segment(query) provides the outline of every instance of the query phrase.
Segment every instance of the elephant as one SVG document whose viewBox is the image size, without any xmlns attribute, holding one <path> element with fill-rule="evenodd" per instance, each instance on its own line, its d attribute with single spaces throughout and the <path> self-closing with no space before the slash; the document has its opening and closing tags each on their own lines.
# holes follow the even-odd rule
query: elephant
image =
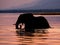
<svg viewBox="0 0 60 45">
<path fill-rule="evenodd" d="M 25 14 L 21 14 L 18 18 L 16 22 L 16 29 L 19 29 L 18 26 L 21 22 L 23 24 L 24 22 L 25 26 L 25 31 L 28 32 L 34 32 L 34 29 L 45 29 L 50 28 L 50 26 L 48 22 L 43 16 L 35 17 L 34 17 L 32 13 L 23 13 Z"/>
</svg>

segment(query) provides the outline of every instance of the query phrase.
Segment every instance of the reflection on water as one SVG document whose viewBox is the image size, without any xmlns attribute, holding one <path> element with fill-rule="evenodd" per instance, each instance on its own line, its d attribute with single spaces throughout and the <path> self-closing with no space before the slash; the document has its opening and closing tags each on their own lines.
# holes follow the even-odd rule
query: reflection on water
<svg viewBox="0 0 60 45">
<path fill-rule="evenodd" d="M 0 15 L 0 45 L 60 45 L 60 17 L 59 16 L 56 17 L 56 16 L 54 17 L 54 16 L 52 17 L 51 16 L 49 17 L 49 16 L 46 16 L 49 22 L 49 23 L 51 25 L 51 27 L 54 27 L 49 29 L 46 29 L 46 30 L 44 29 L 44 30 L 38 29 L 38 30 L 36 29 L 35 33 L 24 32 L 24 30 L 16 30 L 14 25 L 11 25 L 11 24 L 14 24 L 18 16 L 14 14 L 12 15 L 12 14 L 8 14 L 6 15 L 6 14 L 3 15 L 4 14 Z M 5 16 L 4 15 L 5 15 Z M 59 18 L 58 17 L 59 17 Z M 9 23 L 10 22 L 10 23 Z"/>
<path fill-rule="evenodd" d="M 48 33 L 48 30 L 44 29 L 38 29 L 40 30 L 36 29 L 35 30 L 34 34 L 33 32 L 25 32 L 25 30 L 23 29 L 17 29 L 16 32 L 19 36 L 34 36 L 35 33 L 36 35 L 36 33 L 40 35 L 40 34 L 44 34 Z"/>
<path fill-rule="evenodd" d="M 59 39 L 60 35 L 60 30 L 59 32 L 60 28 L 53 28 L 45 30 L 44 29 L 45 32 L 40 31 L 41 29 L 37 31 L 34 33 L 29 33 L 22 31 L 19 32 L 19 31 L 12 27 L 15 27 L 13 26 L 0 26 L 0 45 L 54 45 L 52 44 L 56 45 L 60 45 L 60 37 Z"/>
<path fill-rule="evenodd" d="M 44 43 L 45 42 L 42 42 L 48 38 L 41 38 L 48 35 L 37 35 L 35 36 L 30 37 L 32 36 L 26 36 L 22 37 L 22 41 L 20 40 L 18 40 L 22 43 L 20 44 L 27 45 L 38 45 L 39 44 L 40 45 Z M 44 45 L 45 45 L 46 44 L 44 44 Z"/>
</svg>

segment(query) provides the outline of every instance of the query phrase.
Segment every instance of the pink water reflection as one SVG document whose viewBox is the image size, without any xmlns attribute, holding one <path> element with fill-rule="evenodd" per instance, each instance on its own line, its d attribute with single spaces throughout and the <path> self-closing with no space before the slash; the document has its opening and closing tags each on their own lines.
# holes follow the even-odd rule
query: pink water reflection
<svg viewBox="0 0 60 45">
<path fill-rule="evenodd" d="M 13 25 L 15 22 L 18 16 L 19 16 L 19 14 L 9 14 L 10 15 L 2 14 L 2 15 L 0 14 L 1 16 L 0 16 L 0 45 L 60 45 L 60 23 L 59 23 L 60 21 L 58 21 L 59 19 L 57 19 L 59 16 L 56 17 L 55 19 L 53 15 L 51 19 L 51 16 L 45 16 L 52 28 L 53 27 L 53 28 L 47 29 L 47 32 L 44 34 L 43 33 L 37 33 L 37 32 L 31 35 L 34 35 L 34 36 L 25 36 L 25 35 L 22 36 L 20 34 L 16 33 L 16 29 L 15 29 L 15 26 Z M 56 19 L 56 20 L 55 20 Z M 10 23 L 9 23 L 10 22 Z"/>
</svg>

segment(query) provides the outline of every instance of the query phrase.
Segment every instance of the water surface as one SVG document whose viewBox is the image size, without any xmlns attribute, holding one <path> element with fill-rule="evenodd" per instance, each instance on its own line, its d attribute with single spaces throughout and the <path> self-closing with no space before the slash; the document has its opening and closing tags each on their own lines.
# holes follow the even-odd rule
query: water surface
<svg viewBox="0 0 60 45">
<path fill-rule="evenodd" d="M 19 15 L 19 13 L 1 13 L 0 16 L 0 45 L 60 45 L 60 16 L 58 14 L 57 16 L 55 15 L 56 16 L 52 15 L 47 16 L 47 15 L 43 17 L 47 17 L 45 18 L 47 19 L 49 23 L 52 28 L 48 29 L 47 28 L 45 33 L 39 32 L 29 34 L 29 36 L 28 36 L 24 34 L 22 35 L 24 36 L 22 36 L 16 32 L 18 30 L 16 30 L 14 25 L 13 25 L 16 21 Z M 40 28 L 40 30 L 41 30 L 41 29 Z M 27 32 L 27 34 L 28 34 L 28 33 Z"/>
</svg>

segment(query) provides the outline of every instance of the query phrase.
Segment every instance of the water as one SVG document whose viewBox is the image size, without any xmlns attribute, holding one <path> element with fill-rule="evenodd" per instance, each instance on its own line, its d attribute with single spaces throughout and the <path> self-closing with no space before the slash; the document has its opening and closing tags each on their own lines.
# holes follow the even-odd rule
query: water
<svg viewBox="0 0 60 45">
<path fill-rule="evenodd" d="M 39 32 L 41 33 L 37 33 L 37 32 L 32 34 L 30 33 L 25 33 L 29 35 L 30 36 L 28 36 L 24 34 L 23 35 L 22 37 L 20 34 L 17 33 L 17 32 L 14 25 L 12 24 L 16 24 L 15 23 L 19 15 L 19 13 L 0 13 L 0 45 L 60 45 L 60 16 L 59 15 L 55 16 L 57 15 L 54 16 L 54 15 L 47 16 L 47 15 L 43 17 L 47 17 L 45 18 L 47 19 L 49 23 L 52 28 L 48 29 L 47 28 L 45 33 Z"/>
</svg>

